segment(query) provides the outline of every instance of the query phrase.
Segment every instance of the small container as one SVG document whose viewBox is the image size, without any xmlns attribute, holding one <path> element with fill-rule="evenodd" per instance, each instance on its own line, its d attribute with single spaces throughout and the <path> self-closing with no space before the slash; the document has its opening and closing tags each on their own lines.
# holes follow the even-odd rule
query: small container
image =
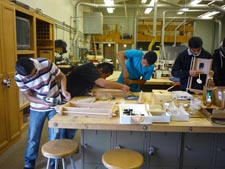
<svg viewBox="0 0 225 169">
<path fill-rule="evenodd" d="M 212 105 L 212 90 L 208 89 L 206 92 L 206 97 L 205 104 L 208 108 L 209 107 Z"/>
<path fill-rule="evenodd" d="M 200 103 L 201 105 L 201 101 L 198 99 L 195 98 L 190 100 L 190 105 L 189 110 L 190 108 L 190 114 L 196 114 L 201 108 Z"/>
</svg>

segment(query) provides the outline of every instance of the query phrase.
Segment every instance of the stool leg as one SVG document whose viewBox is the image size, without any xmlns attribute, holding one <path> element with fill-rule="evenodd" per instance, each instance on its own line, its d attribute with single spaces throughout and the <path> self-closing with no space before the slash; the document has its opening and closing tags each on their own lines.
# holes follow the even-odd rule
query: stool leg
<svg viewBox="0 0 225 169">
<path fill-rule="evenodd" d="M 58 169 L 58 159 L 55 159 L 55 169 Z"/>
<path fill-rule="evenodd" d="M 72 155 L 69 157 L 72 168 L 72 169 L 76 169 L 76 167 L 72 158 Z"/>
<path fill-rule="evenodd" d="M 46 169 L 49 169 L 50 162 L 50 158 L 48 158 L 47 165 Z"/>
<path fill-rule="evenodd" d="M 62 158 L 62 161 L 63 169 L 66 169 L 65 158 Z"/>
</svg>

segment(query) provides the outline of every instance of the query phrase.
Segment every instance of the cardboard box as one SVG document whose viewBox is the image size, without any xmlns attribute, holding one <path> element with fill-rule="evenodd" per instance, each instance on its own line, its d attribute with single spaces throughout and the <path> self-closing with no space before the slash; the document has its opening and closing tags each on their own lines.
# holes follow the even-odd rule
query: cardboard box
<svg viewBox="0 0 225 169">
<path fill-rule="evenodd" d="M 147 114 L 149 113 L 147 112 L 144 104 L 121 104 L 119 105 L 120 119 L 120 124 L 152 124 L 151 114 Z"/>
<path fill-rule="evenodd" d="M 152 124 L 153 122 L 156 123 L 169 123 L 171 118 L 169 114 L 165 112 L 163 113 L 152 113 L 146 108 L 146 104 L 121 104 L 119 105 L 120 117 L 120 124 Z M 131 110 L 133 111 L 128 111 Z"/>
</svg>

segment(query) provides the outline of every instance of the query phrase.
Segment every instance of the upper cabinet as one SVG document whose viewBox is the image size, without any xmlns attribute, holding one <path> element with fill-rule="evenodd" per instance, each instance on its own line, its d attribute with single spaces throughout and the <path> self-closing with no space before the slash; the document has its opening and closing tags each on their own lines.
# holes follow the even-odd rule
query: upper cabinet
<svg viewBox="0 0 225 169">
<path fill-rule="evenodd" d="M 35 58 L 40 57 L 45 57 L 49 59 L 54 62 L 54 49 L 55 51 L 54 42 L 54 21 L 46 17 L 36 13 L 35 12 L 25 8 L 16 5 L 16 13 L 17 41 L 17 53 L 18 57 L 25 57 L 23 56 Z"/>
</svg>

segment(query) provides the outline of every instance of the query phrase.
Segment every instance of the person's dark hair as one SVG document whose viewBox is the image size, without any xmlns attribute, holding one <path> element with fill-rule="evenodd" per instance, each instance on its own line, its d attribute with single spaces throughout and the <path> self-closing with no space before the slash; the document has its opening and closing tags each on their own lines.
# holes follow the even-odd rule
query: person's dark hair
<svg viewBox="0 0 225 169">
<path fill-rule="evenodd" d="M 27 57 L 22 57 L 24 58 L 20 58 L 16 63 L 16 69 L 17 73 L 23 76 L 28 76 L 30 73 L 31 75 L 31 73 L 35 66 L 34 65 L 33 61 Z"/>
<path fill-rule="evenodd" d="M 144 59 L 146 59 L 149 65 L 150 65 L 154 64 L 157 60 L 157 54 L 153 51 L 148 51 L 148 52 L 144 54 Z"/>
<path fill-rule="evenodd" d="M 188 42 L 189 47 L 193 49 L 197 48 L 201 48 L 203 44 L 202 39 L 199 37 L 191 37 Z"/>
<path fill-rule="evenodd" d="M 108 73 L 113 74 L 113 70 L 114 66 L 112 64 L 105 62 L 101 63 L 100 62 L 97 66 L 98 69 L 102 69 L 103 73 Z"/>
</svg>

